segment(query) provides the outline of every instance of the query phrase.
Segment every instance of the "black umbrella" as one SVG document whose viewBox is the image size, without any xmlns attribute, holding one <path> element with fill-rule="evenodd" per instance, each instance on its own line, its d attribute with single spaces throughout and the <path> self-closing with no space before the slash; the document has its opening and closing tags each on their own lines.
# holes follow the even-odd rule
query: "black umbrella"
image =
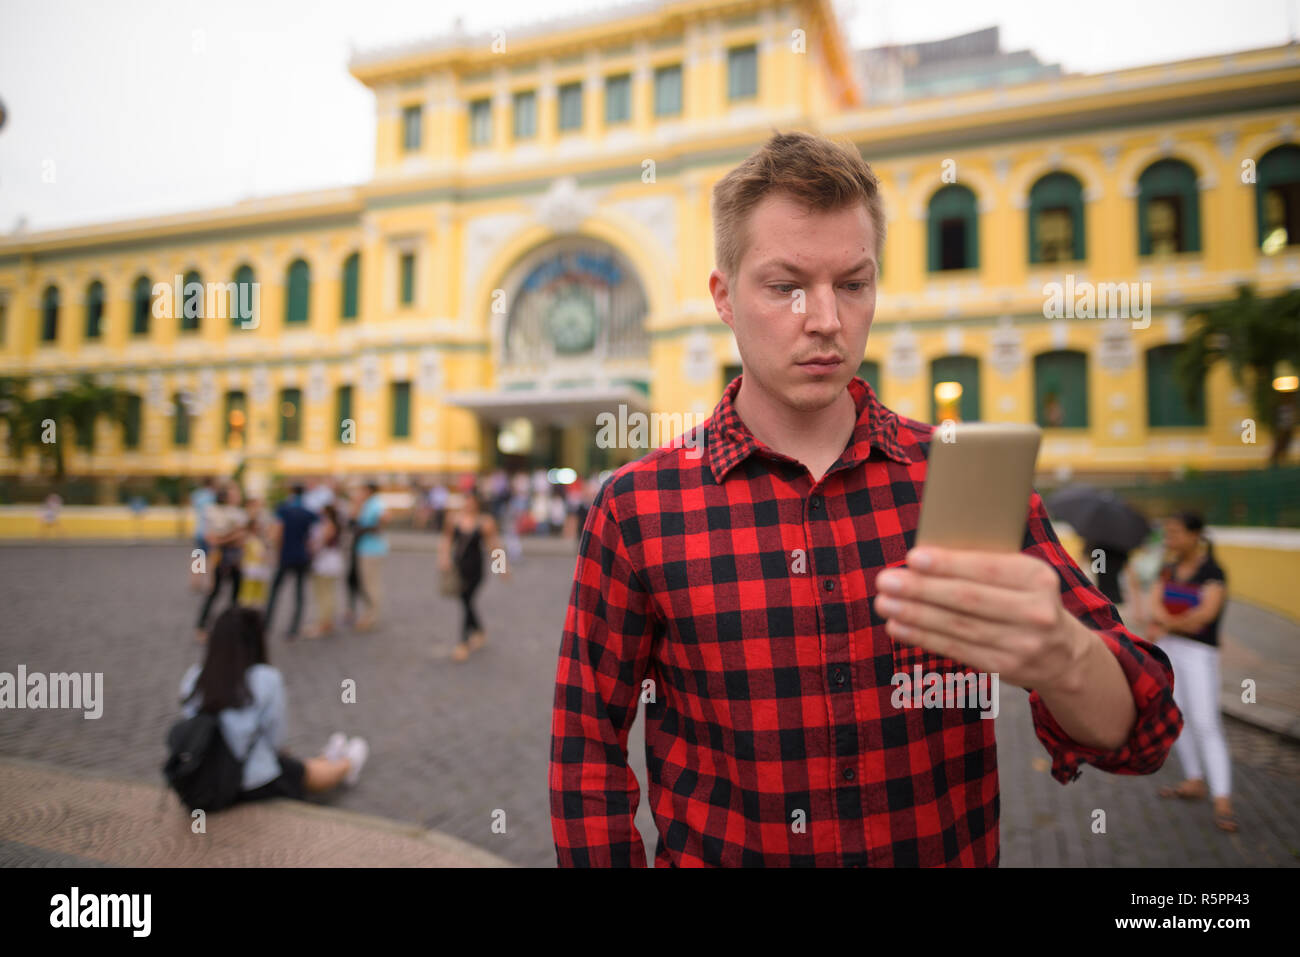
<svg viewBox="0 0 1300 957">
<path fill-rule="evenodd" d="M 1118 551 L 1131 552 L 1145 541 L 1150 531 L 1150 525 L 1140 513 L 1122 501 L 1111 491 L 1077 484 L 1048 496 L 1045 505 L 1052 516 L 1067 522 L 1086 542 Z"/>
</svg>

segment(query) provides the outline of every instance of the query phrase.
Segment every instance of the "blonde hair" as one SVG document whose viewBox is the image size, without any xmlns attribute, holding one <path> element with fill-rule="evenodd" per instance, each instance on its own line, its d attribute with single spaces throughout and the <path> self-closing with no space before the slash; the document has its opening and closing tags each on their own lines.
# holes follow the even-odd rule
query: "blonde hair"
<svg viewBox="0 0 1300 957">
<path fill-rule="evenodd" d="M 875 229 L 875 258 L 880 259 L 886 226 L 878 179 L 856 147 L 803 132 L 775 133 L 761 148 L 722 178 L 711 192 L 716 267 L 731 279 L 736 273 L 748 242 L 747 228 L 750 213 L 768 195 L 784 192 L 814 211 L 833 211 L 864 202 Z"/>
</svg>

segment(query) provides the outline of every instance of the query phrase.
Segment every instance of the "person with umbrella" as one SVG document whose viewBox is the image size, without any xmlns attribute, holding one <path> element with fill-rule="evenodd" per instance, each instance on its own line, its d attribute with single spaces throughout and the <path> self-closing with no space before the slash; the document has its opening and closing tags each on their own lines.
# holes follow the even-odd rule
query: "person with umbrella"
<svg viewBox="0 0 1300 957">
<path fill-rule="evenodd" d="M 1084 541 L 1085 565 L 1091 565 L 1097 576 L 1097 589 L 1117 607 L 1124 603 L 1124 595 L 1120 588 L 1120 576 L 1125 570 L 1130 554 L 1145 541 L 1150 531 L 1150 525 L 1142 514 L 1121 500 L 1112 492 L 1078 484 L 1049 497 L 1046 503 L 1050 513 L 1056 518 L 1068 522 Z M 1129 598 L 1135 606 L 1140 605 L 1138 592 L 1130 571 L 1126 581 Z"/>
</svg>

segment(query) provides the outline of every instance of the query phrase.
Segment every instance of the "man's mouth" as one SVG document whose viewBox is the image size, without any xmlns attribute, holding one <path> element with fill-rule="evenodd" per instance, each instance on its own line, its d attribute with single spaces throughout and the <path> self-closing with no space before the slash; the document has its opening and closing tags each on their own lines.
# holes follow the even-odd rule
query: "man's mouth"
<svg viewBox="0 0 1300 957">
<path fill-rule="evenodd" d="M 830 369 L 834 368 L 842 363 L 842 358 L 838 356 L 818 356 L 810 359 L 799 362 L 798 365 L 814 369 Z"/>
</svg>

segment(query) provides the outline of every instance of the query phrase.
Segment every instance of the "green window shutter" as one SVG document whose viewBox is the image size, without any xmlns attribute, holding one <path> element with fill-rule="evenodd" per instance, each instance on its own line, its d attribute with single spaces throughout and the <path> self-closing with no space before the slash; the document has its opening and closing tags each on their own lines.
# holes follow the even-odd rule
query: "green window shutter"
<svg viewBox="0 0 1300 957">
<path fill-rule="evenodd" d="M 873 391 L 879 399 L 880 391 L 880 365 L 878 361 L 872 360 L 865 360 L 860 363 L 857 373 L 857 377 L 861 378 L 871 385 Z"/>
<path fill-rule="evenodd" d="M 286 324 L 299 324 L 307 322 L 309 314 L 310 268 L 304 260 L 296 260 L 290 266 L 288 272 L 286 307 Z"/>
<path fill-rule="evenodd" d="M 680 64 L 656 68 L 654 75 L 654 109 L 656 117 L 680 115 L 682 111 L 682 68 Z"/>
<path fill-rule="evenodd" d="M 95 281 L 88 288 L 86 295 L 85 338 L 91 340 L 100 338 L 102 331 L 102 321 L 104 309 L 104 297 L 103 286 L 101 282 Z"/>
<path fill-rule="evenodd" d="M 205 306 L 204 301 L 205 297 L 203 292 L 200 274 L 194 271 L 190 271 L 183 276 L 181 303 L 177 304 L 177 310 L 179 321 L 179 331 L 184 332 L 194 332 L 200 330 L 200 319 Z M 196 284 L 199 289 L 191 289 L 191 284 Z"/>
<path fill-rule="evenodd" d="M 563 131 L 580 129 L 582 125 L 582 83 L 575 82 L 562 85 L 559 89 L 559 129 Z"/>
<path fill-rule="evenodd" d="M 173 445 L 178 448 L 188 447 L 190 440 L 190 418 L 188 409 L 181 394 L 177 393 L 173 398 Z"/>
<path fill-rule="evenodd" d="M 391 392 L 392 410 L 391 434 L 393 438 L 410 438 L 410 409 L 411 387 L 409 382 L 397 382 L 392 384 Z"/>
<path fill-rule="evenodd" d="M 352 419 L 352 385 L 341 385 L 336 388 L 336 412 L 335 416 L 336 424 L 336 442 L 344 444 L 344 437 L 345 421 Z"/>
<path fill-rule="evenodd" d="M 1074 176 L 1061 172 L 1052 172 L 1039 179 L 1031 189 L 1028 214 L 1030 263 L 1044 262 L 1039 256 L 1038 229 L 1040 213 L 1048 209 L 1065 209 L 1069 213 L 1072 229 L 1072 260 L 1086 259 L 1083 194 L 1082 186 Z"/>
<path fill-rule="evenodd" d="M 536 98 L 535 91 L 528 90 L 515 93 L 513 97 L 513 138 L 520 140 L 533 138 L 536 134 Z"/>
<path fill-rule="evenodd" d="M 757 47 L 753 44 L 745 46 L 728 49 L 728 99 L 732 101 L 757 97 L 758 88 Z"/>
<path fill-rule="evenodd" d="M 258 320 L 254 308 L 255 301 L 254 292 L 255 275 L 253 269 L 246 264 L 238 268 L 233 277 L 235 289 L 228 303 L 229 316 L 232 329 L 244 331 L 254 328 Z"/>
<path fill-rule="evenodd" d="M 422 107 L 418 104 L 404 107 L 402 114 L 402 123 L 403 151 L 408 152 L 418 151 L 422 144 Z"/>
<path fill-rule="evenodd" d="M 606 77 L 605 96 L 605 122 L 610 125 L 627 122 L 631 120 L 631 101 L 630 97 L 631 83 L 631 78 L 629 74 Z"/>
<path fill-rule="evenodd" d="M 1061 350 L 1039 354 L 1034 358 L 1036 421 L 1041 428 L 1086 428 L 1088 423 L 1087 358 L 1082 351 Z"/>
<path fill-rule="evenodd" d="M 980 374 L 978 358 L 970 356 L 948 356 L 935 359 L 931 364 L 931 387 L 930 392 L 931 414 L 931 422 L 937 424 L 939 420 L 938 405 L 934 393 L 934 387 L 938 382 L 955 381 L 962 385 L 962 393 L 959 400 L 958 413 L 961 421 L 970 422 L 979 421 L 981 404 L 980 395 Z"/>
<path fill-rule="evenodd" d="M 145 336 L 149 334 L 152 309 L 152 282 L 147 276 L 141 276 L 136 279 L 133 288 L 133 307 L 132 334 L 136 336 Z"/>
<path fill-rule="evenodd" d="M 359 253 L 353 253 L 347 257 L 344 263 L 343 271 L 341 317 L 345 319 L 356 319 L 358 315 L 360 273 L 359 272 Z"/>
<path fill-rule="evenodd" d="M 1203 386 L 1198 390 L 1195 403 L 1189 404 L 1174 370 L 1175 363 L 1184 347 L 1178 343 L 1151 348 L 1146 354 L 1148 424 L 1152 428 L 1169 427 L 1203 427 L 1205 423 L 1204 390 Z"/>
<path fill-rule="evenodd" d="M 490 145 L 492 138 L 492 128 L 491 103 L 490 99 L 484 98 L 470 102 L 470 139 L 471 145 L 478 146 Z"/>
<path fill-rule="evenodd" d="M 279 418 L 280 422 L 279 441 L 286 444 L 295 444 L 300 441 L 302 424 L 301 391 L 297 388 L 286 388 L 281 390 L 279 400 Z"/>
<path fill-rule="evenodd" d="M 129 394 L 126 398 L 125 418 L 123 432 L 123 442 L 124 448 L 133 450 L 139 448 L 141 433 L 142 403 L 141 396 L 134 394 Z"/>
<path fill-rule="evenodd" d="M 1282 221 L 1286 230 L 1286 246 L 1300 244 L 1300 148 L 1293 144 L 1285 144 L 1272 149 L 1259 160 L 1256 170 L 1256 185 L 1257 243 L 1262 248 L 1268 236 L 1269 226 L 1266 210 L 1266 202 L 1269 191 L 1274 190 L 1281 194 L 1283 205 Z"/>
<path fill-rule="evenodd" d="M 410 252 L 401 254 L 400 261 L 400 278 L 401 300 L 402 304 L 407 305 L 413 304 L 415 300 L 415 254 Z"/>
<path fill-rule="evenodd" d="M 940 189 L 931 198 L 928 211 L 927 246 L 928 267 L 931 272 L 944 269 L 978 269 L 978 214 L 975 194 L 963 185 L 951 184 Z M 962 232 L 961 252 L 955 256 L 951 250 L 946 263 L 943 240 L 945 228 L 960 228 Z"/>
<path fill-rule="evenodd" d="M 42 309 L 41 342 L 54 342 L 57 338 L 59 305 L 59 289 L 52 285 L 47 287 L 42 297 Z"/>
<path fill-rule="evenodd" d="M 1180 214 L 1178 243 L 1180 252 L 1196 252 L 1200 251 L 1199 193 L 1195 171 L 1186 163 L 1178 160 L 1166 159 L 1155 162 L 1140 175 L 1138 185 L 1139 251 L 1141 255 L 1151 255 L 1152 245 L 1149 218 L 1150 203 L 1156 199 L 1172 199 L 1178 203 Z"/>
</svg>

